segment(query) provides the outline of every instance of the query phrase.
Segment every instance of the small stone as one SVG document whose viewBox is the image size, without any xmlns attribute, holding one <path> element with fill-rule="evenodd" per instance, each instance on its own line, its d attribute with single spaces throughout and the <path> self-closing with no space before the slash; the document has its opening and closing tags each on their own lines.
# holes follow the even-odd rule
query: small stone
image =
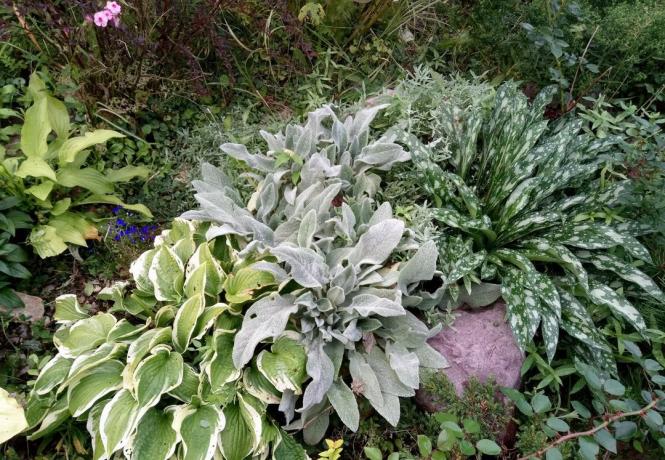
<svg viewBox="0 0 665 460">
<path fill-rule="evenodd" d="M 15 317 L 18 318 L 23 315 L 34 321 L 41 320 L 44 316 L 44 305 L 43 300 L 39 297 L 34 296 L 19 292 L 15 292 L 24 304 L 23 308 L 12 309 L 8 311 Z"/>
</svg>

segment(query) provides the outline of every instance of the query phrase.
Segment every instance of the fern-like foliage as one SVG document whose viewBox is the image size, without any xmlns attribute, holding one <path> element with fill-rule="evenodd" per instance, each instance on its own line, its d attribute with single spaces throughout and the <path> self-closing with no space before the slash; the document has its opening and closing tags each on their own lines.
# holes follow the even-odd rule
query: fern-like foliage
<svg viewBox="0 0 665 460">
<path fill-rule="evenodd" d="M 540 328 L 549 361 L 555 356 L 561 329 L 578 341 L 580 356 L 609 372 L 616 372 L 610 348 L 595 325 L 592 313 L 601 317 L 610 314 L 627 322 L 641 333 L 646 329 L 643 317 L 623 295 L 604 281 L 625 279 L 659 302 L 665 302 L 665 295 L 637 265 L 651 263 L 649 252 L 635 237 L 646 230 L 635 223 L 618 217 L 612 207 L 630 189 L 628 181 L 604 183 L 601 172 L 607 163 L 611 162 L 616 139 L 595 140 L 581 132 L 581 120 L 565 120 L 552 129 L 542 113 L 554 94 L 552 87 L 544 90 L 530 104 L 515 83 L 506 83 L 499 88 L 489 109 L 476 105 L 463 109 L 441 103 L 435 110 L 430 132 L 418 136 L 402 131 L 396 135 L 410 151 L 423 189 L 432 202 L 431 217 L 442 227 L 441 260 L 450 304 L 458 303 L 461 283 L 470 291 L 478 290 L 484 298 L 492 288 L 491 282 L 499 282 L 494 299 L 501 295 L 507 303 L 508 320 L 520 347 L 526 349 Z M 419 138 L 446 140 L 450 156 L 446 162 L 435 162 L 437 147 L 424 144 Z M 606 219 L 598 220 L 599 210 Z M 464 302 L 469 296 L 462 291 Z"/>
</svg>

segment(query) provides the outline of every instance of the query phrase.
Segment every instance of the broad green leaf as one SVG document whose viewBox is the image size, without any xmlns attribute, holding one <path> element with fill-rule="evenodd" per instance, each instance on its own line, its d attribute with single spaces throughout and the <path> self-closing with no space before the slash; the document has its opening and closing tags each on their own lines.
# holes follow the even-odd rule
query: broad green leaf
<svg viewBox="0 0 665 460">
<path fill-rule="evenodd" d="M 291 390 L 297 395 L 302 393 L 301 386 L 307 376 L 305 368 L 306 360 L 306 353 L 303 347 L 296 341 L 286 336 L 282 336 L 275 341 L 269 353 L 266 349 L 260 353 L 257 358 L 257 362 L 258 370 L 281 392 L 287 390 Z"/>
<path fill-rule="evenodd" d="M 60 254 L 67 249 L 67 245 L 58 234 L 56 228 L 48 225 L 40 225 L 33 228 L 28 239 L 29 242 L 37 254 L 42 258 L 52 257 Z"/>
<path fill-rule="evenodd" d="M 35 100 L 32 106 L 27 109 L 24 116 L 24 122 L 21 131 L 21 149 L 27 158 L 44 158 L 48 149 L 47 138 L 52 129 L 48 115 L 48 102 L 46 98 L 41 98 Z"/>
<path fill-rule="evenodd" d="M 179 353 L 170 351 L 162 346 L 152 350 L 151 355 L 140 363 L 136 369 L 134 376 L 136 399 L 141 409 L 151 407 L 158 403 L 162 395 L 170 391 L 179 386 L 182 381 L 183 375 L 183 358 Z"/>
<path fill-rule="evenodd" d="M 59 151 L 59 161 L 61 165 L 74 162 L 76 159 L 78 153 L 96 144 L 102 144 L 113 138 L 120 138 L 126 136 L 114 131 L 101 129 L 86 133 L 82 136 L 74 137 L 69 139 L 64 142 Z"/>
<path fill-rule="evenodd" d="M 173 415 L 160 409 L 150 409 L 143 416 L 137 426 L 136 431 L 133 436 L 129 447 L 125 449 L 125 456 L 133 460 L 141 460 L 145 459 L 156 460 L 169 460 L 174 453 L 178 440 L 177 434 L 172 426 L 173 420 Z"/>
<path fill-rule="evenodd" d="M 80 187 L 95 193 L 109 194 L 114 192 L 114 188 L 111 182 L 101 173 L 95 169 L 91 168 L 80 168 L 73 166 L 67 166 L 59 169 L 56 174 L 56 182 L 61 186 L 73 188 L 74 187 Z"/>
<path fill-rule="evenodd" d="M 248 393 L 266 404 L 280 404 L 282 393 L 259 371 L 254 363 L 249 367 L 247 367 L 243 370 L 242 377 L 243 386 Z"/>
<path fill-rule="evenodd" d="M 173 325 L 173 343 L 176 351 L 182 353 L 186 351 L 195 329 L 198 319 L 203 312 L 205 307 L 205 302 L 203 297 L 203 293 L 199 293 L 194 296 L 187 299 L 183 305 L 178 310 Z M 206 280 L 203 279 L 202 289 Z M 203 273 L 205 274 L 205 268 L 203 267 Z"/>
<path fill-rule="evenodd" d="M 547 426 L 556 431 L 565 433 L 569 431 L 570 429 L 569 425 L 563 420 L 557 417 L 549 417 L 546 421 Z"/>
<path fill-rule="evenodd" d="M 15 398 L 11 397 L 8 392 L 1 388 L 0 389 L 0 444 L 1 444 L 28 428 L 28 424 L 24 412 L 23 407 L 17 402 Z"/>
<path fill-rule="evenodd" d="M 217 447 L 218 439 L 218 433 L 224 428 L 225 422 L 224 416 L 221 410 L 214 406 L 210 405 L 203 405 L 198 407 L 190 406 L 181 407 L 176 412 L 175 417 L 177 424 L 177 429 L 182 445 L 182 460 L 208 460 L 212 459 Z"/>
<path fill-rule="evenodd" d="M 101 439 L 104 449 L 105 455 L 110 458 L 112 454 L 123 447 L 130 441 L 130 435 L 135 428 L 139 412 L 139 404 L 127 389 L 122 389 L 105 405 L 100 417 L 99 427 Z"/>
<path fill-rule="evenodd" d="M 279 443 L 273 452 L 273 456 L 274 460 L 305 460 L 308 458 L 307 454 L 301 445 L 292 436 L 285 432 L 280 430 L 280 434 L 281 438 Z"/>
<path fill-rule="evenodd" d="M 27 157 L 20 165 L 15 174 L 16 176 L 21 178 L 34 177 L 44 177 L 49 179 L 52 181 L 57 182 L 57 178 L 56 173 L 46 161 L 38 157 Z"/>
<path fill-rule="evenodd" d="M 484 454 L 488 455 L 497 456 L 501 454 L 501 447 L 497 445 L 494 441 L 487 439 L 482 439 L 476 442 L 476 448 Z"/>
<path fill-rule="evenodd" d="M 153 216 L 149 209 L 144 204 L 130 204 L 124 203 L 121 199 L 114 195 L 93 194 L 74 204 L 77 205 L 97 204 L 99 203 L 116 205 L 128 210 L 137 212 L 148 218 L 152 218 Z"/>
<path fill-rule="evenodd" d="M 207 283 L 207 273 L 208 263 L 205 262 L 186 274 L 184 285 L 184 296 L 188 299 L 198 295 L 202 297 L 207 293 L 205 291 Z"/>
<path fill-rule="evenodd" d="M 45 202 L 48 198 L 55 184 L 51 181 L 47 180 L 37 185 L 35 185 L 25 190 L 25 192 L 30 194 L 34 196 L 38 199 Z"/>
<path fill-rule="evenodd" d="M 97 226 L 80 215 L 70 212 L 66 212 L 53 218 L 49 222 L 49 226 L 55 229 L 58 236 L 66 243 L 75 244 L 81 246 L 87 246 L 87 240 L 98 239 L 100 238 L 98 231 Z"/>
<path fill-rule="evenodd" d="M 69 410 L 73 417 L 77 417 L 81 415 L 91 408 L 94 403 L 107 394 L 111 392 L 122 388 L 122 378 L 121 374 L 124 366 L 120 361 L 112 360 L 103 363 L 97 366 L 86 375 L 81 378 L 78 382 L 68 388 L 67 397 Z"/>
<path fill-rule="evenodd" d="M 127 348 L 127 344 L 122 344 L 104 343 L 93 351 L 86 352 L 77 357 L 73 362 L 66 380 L 60 387 L 63 388 L 76 384 L 81 378 L 87 375 L 97 367 L 111 360 L 125 355 Z"/>
<path fill-rule="evenodd" d="M 158 250 L 154 249 L 143 252 L 136 260 L 131 263 L 129 270 L 133 278 L 137 288 L 140 292 L 152 296 L 154 293 L 154 286 L 149 276 L 150 268 Z"/>
<path fill-rule="evenodd" d="M 106 176 L 107 180 L 113 183 L 127 182 L 136 177 L 143 178 L 147 177 L 151 170 L 144 166 L 127 166 L 117 169 L 113 169 L 106 172 Z"/>
<path fill-rule="evenodd" d="M 215 297 L 223 290 L 224 272 L 218 260 L 213 256 L 207 243 L 204 243 L 199 245 L 187 264 L 186 271 L 186 276 L 189 277 L 195 269 L 204 264 L 206 265 L 206 286 L 205 291 L 207 295 Z"/>
<path fill-rule="evenodd" d="M 130 345 L 127 354 L 127 365 L 123 372 L 124 388 L 132 388 L 134 385 L 134 372 L 145 356 L 155 347 L 160 344 L 169 343 L 172 339 L 172 329 L 169 327 L 160 327 L 150 330 L 142 334 Z"/>
</svg>

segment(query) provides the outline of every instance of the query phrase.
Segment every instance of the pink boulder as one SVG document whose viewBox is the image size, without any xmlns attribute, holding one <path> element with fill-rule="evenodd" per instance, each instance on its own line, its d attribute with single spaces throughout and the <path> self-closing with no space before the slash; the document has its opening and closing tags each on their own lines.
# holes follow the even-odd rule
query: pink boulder
<svg viewBox="0 0 665 460">
<path fill-rule="evenodd" d="M 459 310 L 455 312 L 457 316 L 452 326 L 445 328 L 438 334 L 429 340 L 429 344 L 446 358 L 450 366 L 442 371 L 454 386 L 458 397 L 462 395 L 468 381 L 474 376 L 480 383 L 486 383 L 491 377 L 497 386 L 504 387 L 518 388 L 520 383 L 520 369 L 525 359 L 515 340 L 512 332 L 505 320 L 506 307 L 503 302 L 497 301 L 491 307 L 472 310 Z M 441 410 L 432 404 L 432 399 L 420 390 L 415 398 L 425 409 L 431 411 Z"/>
</svg>

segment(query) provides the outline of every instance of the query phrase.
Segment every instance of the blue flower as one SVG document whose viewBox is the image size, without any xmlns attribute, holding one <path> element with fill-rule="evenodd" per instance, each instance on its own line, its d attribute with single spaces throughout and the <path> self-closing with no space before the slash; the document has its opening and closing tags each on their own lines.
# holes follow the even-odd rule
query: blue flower
<svg viewBox="0 0 665 460">
<path fill-rule="evenodd" d="M 119 226 L 126 227 L 127 225 L 126 221 L 124 219 L 120 218 L 119 217 L 116 221 L 117 226 Z"/>
<path fill-rule="evenodd" d="M 115 215 L 117 215 L 123 208 L 120 206 L 114 206 L 112 209 L 112 213 Z"/>
</svg>

